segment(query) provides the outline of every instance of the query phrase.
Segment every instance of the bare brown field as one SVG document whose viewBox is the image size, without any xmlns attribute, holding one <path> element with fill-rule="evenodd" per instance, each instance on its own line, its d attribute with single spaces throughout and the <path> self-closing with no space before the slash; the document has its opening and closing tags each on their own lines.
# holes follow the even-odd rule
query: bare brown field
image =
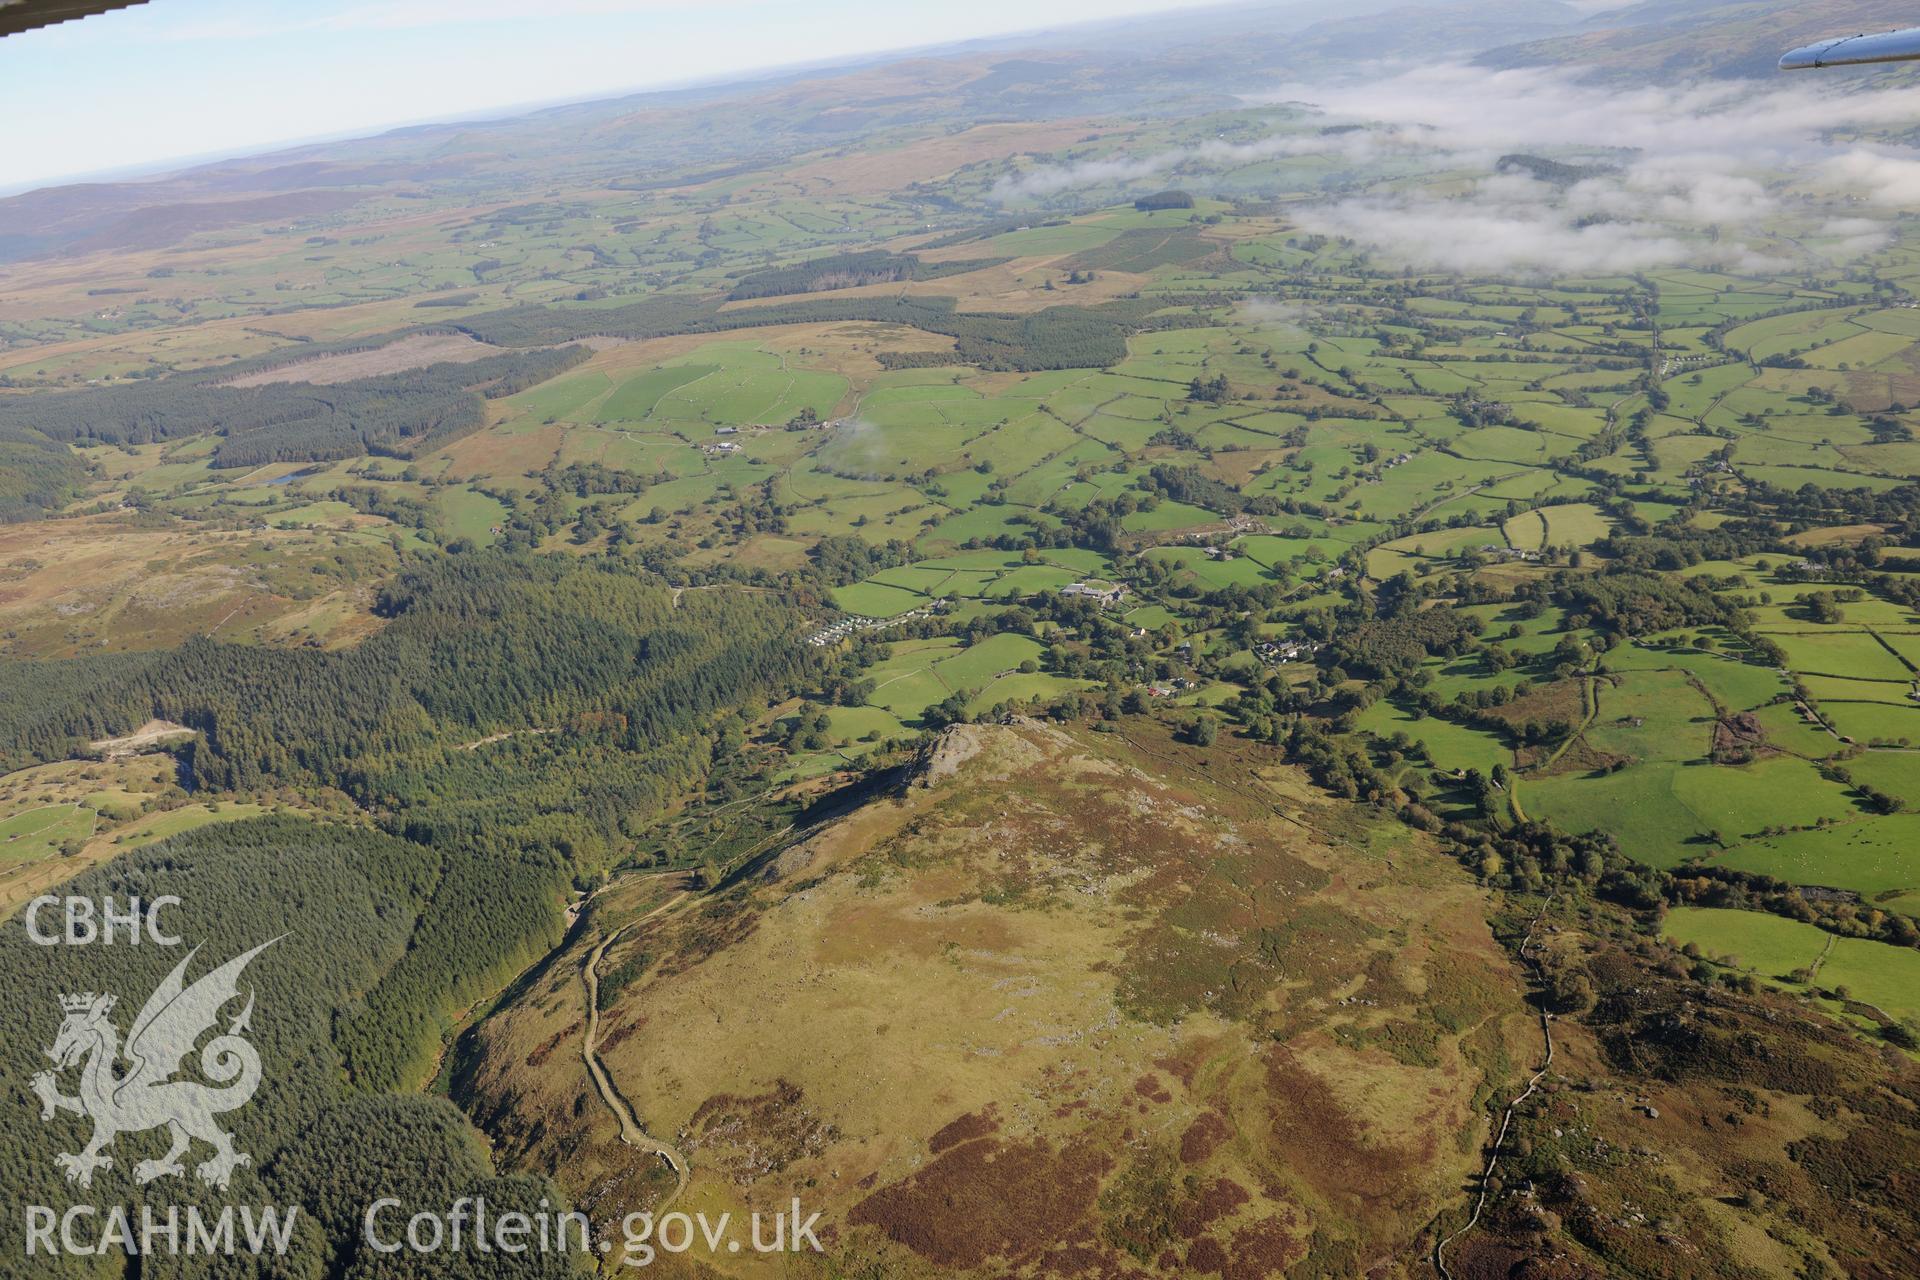
<svg viewBox="0 0 1920 1280">
<path fill-rule="evenodd" d="M 825 370 L 841 374 L 860 387 L 882 370 L 875 354 L 911 345 L 916 349 L 951 347 L 955 341 L 903 326 L 870 322 L 837 322 L 770 326 L 722 334 L 679 335 L 607 345 L 580 369 L 599 370 L 615 380 L 646 371 L 675 358 L 691 355 L 702 347 L 719 343 L 750 343 L 771 351 L 790 353 L 798 367 Z"/>
<path fill-rule="evenodd" d="M 0 351 L 0 371 L 16 378 L 70 383 L 120 377 L 163 361 L 187 370 L 263 353 L 287 345 L 287 339 L 262 333 L 237 319 L 195 325 L 55 343 L 9 352 Z"/>
<path fill-rule="evenodd" d="M 500 353 L 500 349 L 458 334 L 417 334 L 369 351 L 350 352 L 298 362 L 232 379 L 226 385 L 245 387 L 297 382 L 327 385 L 399 372 L 445 362 L 460 363 L 472 362 Z"/>
<path fill-rule="evenodd" d="M 1265 469 L 1284 465 L 1296 451 L 1288 449 L 1243 449 L 1214 454 L 1202 468 L 1203 472 L 1226 483 L 1238 486 L 1245 485 Z"/>
<path fill-rule="evenodd" d="M 326 262 L 306 262 L 284 238 L 267 235 L 227 237 L 217 244 L 175 246 L 161 250 L 105 250 L 78 256 L 0 264 L 0 321 L 28 323 L 51 319 L 77 320 L 98 316 L 128 302 L 165 300 L 182 308 L 178 323 L 126 333 L 88 337 L 0 352 L 0 370 L 18 379 L 69 383 L 115 377 L 164 361 L 184 369 L 219 363 L 302 340 L 335 340 L 377 333 L 499 306 L 505 301 L 502 290 L 480 286 L 472 308 L 422 312 L 413 304 L 432 293 L 279 313 L 205 316 L 197 306 L 223 298 L 241 281 L 253 280 L 255 294 L 277 298 L 276 311 L 291 297 L 326 285 Z M 432 251 L 449 229 L 496 206 L 486 205 L 358 221 L 356 230 L 382 242 L 383 251 Z"/>
<path fill-rule="evenodd" d="M 1098 128 L 1084 120 L 1058 122 L 981 125 L 950 136 L 914 139 L 896 146 L 865 149 L 858 153 L 805 162 L 780 175 L 781 182 L 795 184 L 798 193 L 817 197 L 888 194 L 908 184 L 942 178 L 965 166 L 1017 153 L 1050 151 L 1083 139 Z"/>
<path fill-rule="evenodd" d="M 1848 403 L 1867 413 L 1883 412 L 1895 405 L 1910 405 L 1920 398 L 1920 371 L 1906 372 L 1888 372 L 1857 370 L 1839 375 Z M 1905 361 L 1911 366 L 1910 358 Z"/>
<path fill-rule="evenodd" d="M 1783 540 L 1797 547 L 1812 547 L 1854 544 L 1868 537 L 1884 536 L 1887 532 L 1886 526 L 1875 524 L 1851 524 L 1812 529 L 1789 535 Z"/>
<path fill-rule="evenodd" d="M 417 325 L 428 319 L 445 321 L 467 311 L 419 311 L 410 297 L 265 317 L 241 316 L 202 320 L 188 317 L 178 326 L 54 343 L 0 353 L 0 373 L 37 381 L 73 383 L 120 377 L 161 361 L 183 370 L 207 367 L 309 341 L 335 341 Z M 42 316 L 66 314 L 57 298 L 67 285 L 63 282 L 58 289 L 50 289 L 27 313 Z M 500 305 L 491 297 L 470 309 L 478 310 Z"/>
<path fill-rule="evenodd" d="M 523 425 L 510 427 L 497 423 L 487 429 L 467 436 L 420 460 L 424 469 L 444 464 L 439 474 L 452 478 L 465 479 L 483 478 L 506 484 L 543 469 L 558 457 L 570 429 L 560 424 L 527 427 Z M 521 425 L 531 420 L 519 419 Z"/>
<path fill-rule="evenodd" d="M 1068 269 L 1060 264 L 1071 254 L 1042 257 L 1024 258 L 971 272 L 929 280 L 864 285 L 806 297 L 894 297 L 899 295 L 960 298 L 958 311 L 1019 312 L 1042 310 L 1048 307 L 1101 302 L 1132 295 L 1148 281 L 1149 276 L 1102 270 L 1089 283 L 1048 291 L 1045 286 L 1049 280 L 1064 278 Z M 948 344 L 953 340 L 915 331 L 918 350 Z M 758 298 L 725 303 L 721 310 L 737 310 L 767 305 L 767 299 Z M 960 257 L 978 256 L 977 246 L 971 252 L 952 255 Z"/>
</svg>

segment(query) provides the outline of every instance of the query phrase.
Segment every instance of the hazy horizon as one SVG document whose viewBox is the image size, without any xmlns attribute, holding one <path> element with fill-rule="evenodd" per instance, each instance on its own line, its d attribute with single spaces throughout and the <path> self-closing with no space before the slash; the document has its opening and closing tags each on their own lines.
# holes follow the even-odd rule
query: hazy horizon
<svg viewBox="0 0 1920 1280">
<path fill-rule="evenodd" d="M 56 94 L 64 109 L 18 138 L 9 171 L 0 175 L 0 197 L 80 181 L 156 177 L 183 167 L 416 126 L 518 114 L 542 108 L 770 75 L 972 40 L 1025 35 L 1058 27 L 1220 5 L 1218 0 L 1055 0 L 1042 16 L 1009 0 L 986 0 L 963 9 L 862 0 L 828 0 L 795 21 L 790 7 L 759 0 L 722 0 L 695 8 L 659 0 L 555 0 L 535 18 L 496 0 L 458 6 L 443 0 L 406 0 L 385 6 L 342 5 L 329 15 L 283 0 L 157 0 L 149 4 L 19 35 L 0 43 L 0 109 L 13 119 L 34 118 Z M 623 78 L 620 59 L 641 40 L 673 74 Z M 359 79 L 353 99 L 334 96 L 334 86 L 347 74 Z M 222 81 L 198 73 L 220 67 Z"/>
<path fill-rule="evenodd" d="M 1072 0 L 1033 6 L 771 0 L 413 0 L 152 0 L 145 8 L 0 42 L 0 101 L 20 122 L 0 183 L 113 167 L 171 174 L 0 199 L 0 926 L 0 1162 L 15 1203 L 0 1216 L 0 1275 L 97 1280 L 122 1256 L 167 1275 L 575 1280 L 660 1266 L 661 1280 L 1474 1278 L 1920 1277 L 1920 185 L 1920 63 L 1780 70 L 1782 52 L 1912 16 L 1916 0 Z"/>
</svg>

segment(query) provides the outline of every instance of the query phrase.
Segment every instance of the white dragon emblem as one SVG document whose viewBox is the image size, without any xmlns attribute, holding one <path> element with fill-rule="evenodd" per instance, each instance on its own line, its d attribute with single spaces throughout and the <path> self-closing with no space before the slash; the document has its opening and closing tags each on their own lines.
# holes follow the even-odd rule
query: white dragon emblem
<svg viewBox="0 0 1920 1280">
<path fill-rule="evenodd" d="M 123 1052 L 118 1027 L 108 1018 L 117 997 L 90 993 L 61 996 L 65 1018 L 47 1055 L 61 1072 L 82 1065 L 78 1096 L 61 1095 L 54 1070 L 35 1074 L 31 1086 L 42 1102 L 41 1120 L 47 1121 L 63 1110 L 92 1118 L 95 1133 L 82 1152 L 54 1157 L 69 1181 L 88 1188 L 94 1172 L 113 1164 L 105 1152 L 118 1135 L 167 1126 L 172 1145 L 162 1158 L 139 1161 L 134 1174 L 139 1183 L 185 1174 L 181 1159 L 196 1138 L 214 1147 L 213 1156 L 195 1168 L 200 1180 L 225 1191 L 234 1170 L 252 1161 L 215 1122 L 215 1117 L 243 1106 L 262 1080 L 259 1052 L 245 1039 L 253 1009 L 253 994 L 224 1034 L 209 1040 L 199 1054 L 200 1072 L 215 1085 L 173 1078 L 204 1032 L 214 1027 L 225 1004 L 239 996 L 238 976 L 251 960 L 279 939 L 274 939 L 239 956 L 185 987 L 182 976 L 199 949 L 195 947 L 154 991 L 134 1021 Z M 117 1068 L 123 1057 L 129 1069 L 122 1075 Z"/>
</svg>

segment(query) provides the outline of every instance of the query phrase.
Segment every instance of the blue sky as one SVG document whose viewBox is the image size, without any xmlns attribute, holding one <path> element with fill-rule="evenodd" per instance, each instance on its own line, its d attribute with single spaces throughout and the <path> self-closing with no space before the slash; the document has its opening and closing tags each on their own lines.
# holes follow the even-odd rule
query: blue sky
<svg viewBox="0 0 1920 1280">
<path fill-rule="evenodd" d="M 0 190 L 17 190 L 62 178 L 214 155 L 243 154 L 285 142 L 369 132 L 391 125 L 467 115 L 496 107 L 576 99 L 821 59 L 1196 5 L 1203 0 L 783 0 L 361 0 L 155 0 L 143 6 L 0 40 Z"/>
</svg>

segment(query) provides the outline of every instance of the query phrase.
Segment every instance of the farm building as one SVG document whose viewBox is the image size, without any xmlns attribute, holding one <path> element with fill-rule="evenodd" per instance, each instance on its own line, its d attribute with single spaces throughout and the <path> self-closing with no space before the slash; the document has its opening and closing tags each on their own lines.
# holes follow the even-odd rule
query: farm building
<svg viewBox="0 0 1920 1280">
<path fill-rule="evenodd" d="M 1094 600 L 1104 607 L 1118 604 L 1127 595 L 1127 589 L 1123 585 L 1083 582 L 1071 583 L 1060 591 L 1063 596 L 1088 598 Z"/>
</svg>

